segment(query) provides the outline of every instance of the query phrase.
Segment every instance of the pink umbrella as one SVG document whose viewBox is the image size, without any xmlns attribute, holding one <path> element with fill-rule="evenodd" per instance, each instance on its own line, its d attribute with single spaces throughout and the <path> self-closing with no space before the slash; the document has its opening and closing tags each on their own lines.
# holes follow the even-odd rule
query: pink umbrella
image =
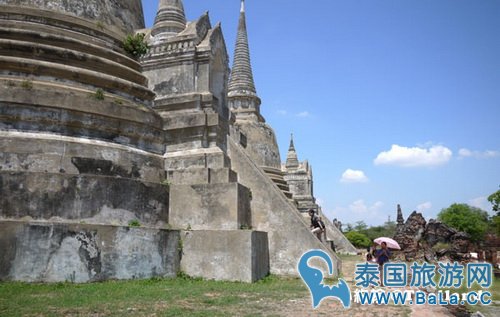
<svg viewBox="0 0 500 317">
<path fill-rule="evenodd" d="M 386 243 L 388 248 L 393 249 L 400 250 L 401 248 L 398 243 L 394 240 L 390 238 L 386 237 L 380 237 L 376 239 L 375 238 L 374 242 L 380 245 L 384 242 Z"/>
</svg>

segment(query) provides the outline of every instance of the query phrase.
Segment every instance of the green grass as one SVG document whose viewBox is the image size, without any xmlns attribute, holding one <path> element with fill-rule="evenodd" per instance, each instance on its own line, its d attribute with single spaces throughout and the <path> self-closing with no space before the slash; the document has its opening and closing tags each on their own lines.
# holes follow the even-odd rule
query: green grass
<svg viewBox="0 0 500 317">
<path fill-rule="evenodd" d="M 89 315 L 108 316 L 149 316 L 153 314 L 160 316 L 226 316 L 230 315 L 249 316 L 257 316 L 268 313 L 272 306 L 284 300 L 307 296 L 307 290 L 299 279 L 286 279 L 270 277 L 253 284 L 209 281 L 192 279 L 182 277 L 174 279 L 161 279 L 122 281 L 112 281 L 100 283 L 82 284 L 61 283 L 53 284 L 31 284 L 15 282 L 0 283 L 0 316 L 85 316 Z"/>
</svg>

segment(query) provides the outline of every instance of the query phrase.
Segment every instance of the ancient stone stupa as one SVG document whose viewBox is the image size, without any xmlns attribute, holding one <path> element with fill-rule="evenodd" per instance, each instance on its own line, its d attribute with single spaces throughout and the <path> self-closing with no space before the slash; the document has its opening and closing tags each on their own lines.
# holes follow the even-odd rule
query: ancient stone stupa
<svg viewBox="0 0 500 317">
<path fill-rule="evenodd" d="M 0 251 L 0 280 L 43 281 L 89 281 L 174 276 L 181 271 L 192 276 L 222 280 L 255 281 L 269 274 L 297 275 L 296 264 L 301 255 L 311 249 L 322 249 L 334 259 L 336 274 L 342 263 L 333 251 L 310 233 L 308 221 L 300 212 L 301 201 L 286 176 L 290 171 L 282 168 L 274 133 L 261 114 L 251 68 L 244 5 L 242 1 L 233 69 L 230 73 L 228 56 L 220 24 L 213 26 L 207 13 L 195 21 L 186 22 L 182 0 L 160 0 L 153 28 L 145 29 L 141 0 L 70 0 L 66 1 L 0 0 Z M 124 38 L 137 32 L 144 33 L 149 49 L 145 55 L 137 58 L 124 49 Z M 330 238 L 339 246 L 345 237 L 331 233 Z"/>
</svg>

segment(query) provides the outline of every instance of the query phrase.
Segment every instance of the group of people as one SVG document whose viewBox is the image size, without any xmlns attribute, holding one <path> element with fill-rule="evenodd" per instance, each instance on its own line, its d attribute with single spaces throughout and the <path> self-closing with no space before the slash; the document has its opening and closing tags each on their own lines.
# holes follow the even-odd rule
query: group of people
<svg viewBox="0 0 500 317">
<path fill-rule="evenodd" d="M 369 262 L 376 262 L 382 268 L 383 264 L 389 261 L 391 254 L 390 250 L 388 249 L 387 244 L 386 242 L 382 242 L 380 246 L 382 248 L 378 249 L 377 250 L 376 245 L 372 245 L 374 246 L 368 248 L 368 252 L 366 256 L 366 261 Z"/>
<path fill-rule="evenodd" d="M 368 252 L 366 256 L 367 262 L 375 262 L 382 268 L 384 263 L 388 262 L 390 258 L 391 254 L 386 242 L 382 242 L 379 249 L 376 248 L 376 244 L 368 248 Z M 326 240 L 326 228 L 325 224 L 321 218 L 312 208 L 308 211 L 311 221 L 311 232 L 317 236 L 320 241 Z"/>
</svg>

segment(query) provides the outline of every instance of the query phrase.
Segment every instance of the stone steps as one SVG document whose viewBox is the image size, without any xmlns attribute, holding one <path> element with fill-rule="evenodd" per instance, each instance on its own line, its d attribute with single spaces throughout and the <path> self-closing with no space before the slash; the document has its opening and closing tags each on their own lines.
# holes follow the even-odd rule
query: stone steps
<svg viewBox="0 0 500 317">
<path fill-rule="evenodd" d="M 145 87 L 123 79 L 96 71 L 65 65 L 60 63 L 48 62 L 25 58 L 19 58 L 7 56 L 0 56 L 0 69 L 8 73 L 15 73 L 23 76 L 36 76 L 41 78 L 46 78 L 50 81 L 62 82 L 67 81 L 71 84 L 78 84 L 86 86 L 91 86 L 103 89 L 132 100 L 152 100 L 154 97 L 154 93 Z"/>
<path fill-rule="evenodd" d="M 0 55 L 13 57 L 30 59 L 35 57 L 37 61 L 42 61 L 65 64 L 74 67 L 102 73 L 124 79 L 142 86 L 147 86 L 147 80 L 145 76 L 138 72 L 113 61 L 96 56 L 65 48 L 56 47 L 56 46 L 24 41 L 0 39 Z"/>
<path fill-rule="evenodd" d="M 283 193 L 289 200 L 292 200 L 293 196 L 293 195 L 290 191 L 288 184 L 286 182 L 283 177 L 283 173 L 279 170 L 274 168 L 268 167 L 262 167 L 262 168 L 266 174 L 275 184 Z"/>
<path fill-rule="evenodd" d="M 74 50 L 110 60 L 139 72 L 141 71 L 141 67 L 139 63 L 126 55 L 122 49 L 103 41 L 96 41 L 95 38 L 88 36 L 75 36 L 74 32 L 69 31 L 47 26 L 31 23 L 20 25 L 16 22 L 0 20 L 0 38 L 14 40 L 25 41 L 54 46 Z"/>
</svg>

